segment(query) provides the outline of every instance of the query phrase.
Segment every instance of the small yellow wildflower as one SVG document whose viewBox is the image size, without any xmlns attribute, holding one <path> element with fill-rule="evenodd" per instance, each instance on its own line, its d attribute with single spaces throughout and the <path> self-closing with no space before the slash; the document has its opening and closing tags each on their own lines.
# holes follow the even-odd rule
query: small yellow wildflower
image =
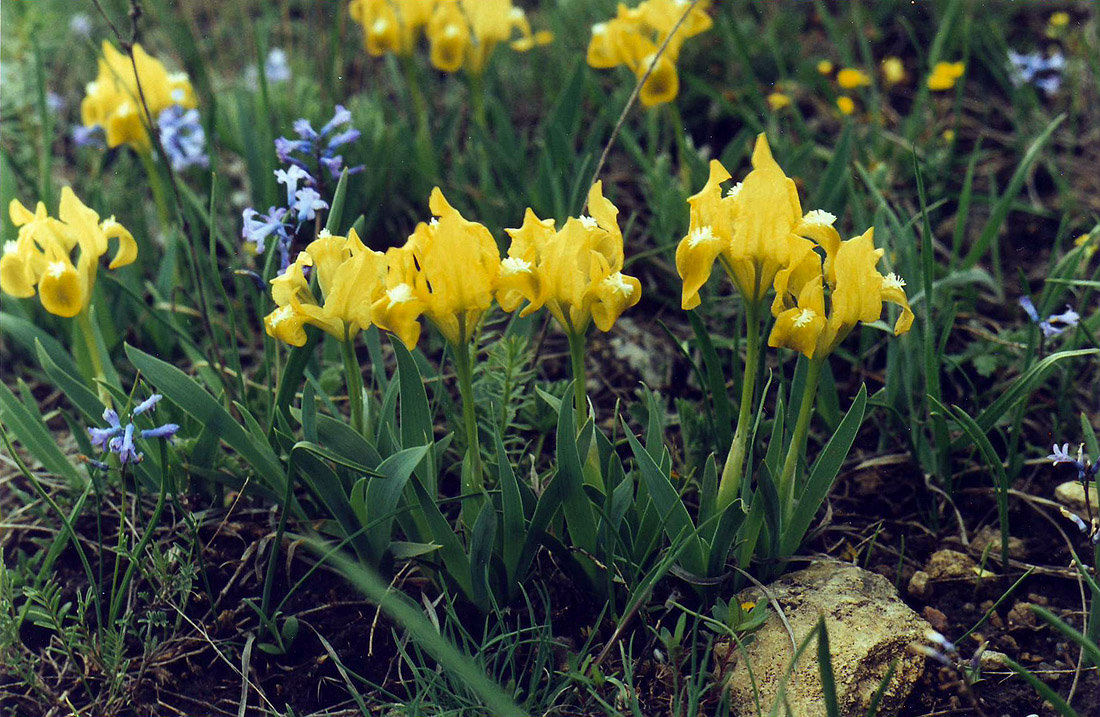
<svg viewBox="0 0 1100 717">
<path fill-rule="evenodd" d="M 837 74 L 836 80 L 838 85 L 843 89 L 853 89 L 871 84 L 871 79 L 866 73 L 859 69 L 855 68 L 843 68 Z"/>
<path fill-rule="evenodd" d="M 945 142 L 950 143 L 955 140 L 956 134 L 954 130 L 949 128 L 944 130 L 941 136 Z"/>
<path fill-rule="evenodd" d="M 965 64 L 961 62 L 947 63 L 949 62 L 939 62 L 934 67 L 930 75 L 927 80 L 927 85 L 930 90 L 937 91 L 944 91 L 952 89 L 955 85 L 957 80 L 965 73 Z"/>
<path fill-rule="evenodd" d="M 831 61 L 822 59 L 816 65 L 816 69 L 818 73 L 824 76 L 831 75 L 834 69 L 834 65 Z"/>
<path fill-rule="evenodd" d="M 775 91 L 766 96 L 766 100 L 771 110 L 776 112 L 791 105 L 791 100 L 789 96 L 779 91 Z"/>
<path fill-rule="evenodd" d="M 18 298 L 28 298 L 38 293 L 43 306 L 50 313 L 64 317 L 74 317 L 86 308 L 89 302 L 99 266 L 99 258 L 107 252 L 110 239 L 118 239 L 118 248 L 108 268 L 113 269 L 130 264 L 137 258 L 138 249 L 132 234 L 111 217 L 102 221 L 96 212 L 83 204 L 68 186 L 62 189 L 58 219 L 48 216 L 46 206 L 39 201 L 33 214 L 15 198 L 9 203 L 9 213 L 12 223 L 19 228 L 17 239 L 5 243 L 0 261 L 0 290 Z M 80 248 L 75 266 L 71 254 L 74 248 Z"/>
<path fill-rule="evenodd" d="M 852 115 L 856 109 L 854 100 L 850 97 L 846 96 L 839 96 L 836 103 L 839 111 L 845 116 Z"/>
<path fill-rule="evenodd" d="M 197 106 L 193 89 L 187 76 L 182 73 L 169 73 L 161 62 L 147 54 L 139 43 L 133 45 L 134 61 L 137 67 L 136 77 L 130 58 L 117 50 L 106 39 L 102 45 L 102 57 L 98 60 L 98 78 L 86 86 L 86 95 L 81 104 L 81 119 L 85 127 L 103 126 L 107 144 L 111 148 L 127 143 L 138 149 L 147 149 L 150 144 L 141 99 L 142 94 L 154 122 L 162 111 L 176 105 L 191 109 Z M 137 92 L 139 79 L 142 93 Z"/>
<path fill-rule="evenodd" d="M 1086 233 L 1081 235 L 1074 240 L 1074 245 L 1078 247 L 1086 244 L 1091 238 L 1091 234 Z"/>
<path fill-rule="evenodd" d="M 1062 11 L 1054 12 L 1049 18 L 1045 31 L 1046 36 L 1053 39 L 1058 39 L 1064 35 L 1071 21 L 1071 17 L 1068 12 Z"/>
<path fill-rule="evenodd" d="M 881 64 L 881 69 L 885 85 L 889 87 L 902 83 L 907 79 L 907 74 L 903 63 L 900 58 L 891 56 L 884 59 Z"/>
</svg>

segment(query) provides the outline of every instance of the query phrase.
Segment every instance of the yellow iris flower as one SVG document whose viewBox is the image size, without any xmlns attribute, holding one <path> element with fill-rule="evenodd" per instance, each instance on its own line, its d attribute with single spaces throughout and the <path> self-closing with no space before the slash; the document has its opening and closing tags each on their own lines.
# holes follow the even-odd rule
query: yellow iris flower
<svg viewBox="0 0 1100 717">
<path fill-rule="evenodd" d="M 346 238 L 323 233 L 306 247 L 283 273 L 272 280 L 272 297 L 277 307 L 265 319 L 265 329 L 270 336 L 294 346 L 303 346 L 307 339 L 304 326 L 310 323 L 341 341 L 352 337 L 372 324 L 372 305 L 380 293 L 386 269 L 386 255 L 366 248 L 353 228 Z M 306 266 L 313 268 L 323 300 L 317 301 L 304 274 Z"/>
<path fill-rule="evenodd" d="M 476 76 L 482 72 L 492 52 L 498 44 L 509 41 L 513 50 L 523 52 L 552 41 L 552 34 L 545 31 L 533 33 L 523 8 L 513 6 L 511 0 L 437 0 L 434 10 L 427 24 L 431 63 L 438 69 L 448 72 L 455 72 L 464 67 Z M 518 31 L 519 38 L 511 40 Z"/>
<path fill-rule="evenodd" d="M 676 268 L 683 281 L 682 307 L 689 311 L 700 304 L 699 291 L 709 278 L 715 261 L 719 260 L 740 293 L 749 302 L 759 302 L 770 288 L 777 273 L 805 250 L 811 243 L 794 232 L 803 217 L 795 184 L 775 162 L 765 135 L 759 134 L 752 156 L 753 170 L 723 196 L 721 184 L 730 178 L 730 174 L 718 160 L 711 160 L 709 179 L 701 191 L 690 198 L 690 224 L 688 234 L 681 240 L 676 253 Z"/>
<path fill-rule="evenodd" d="M 777 294 L 772 310 L 776 320 L 768 342 L 770 347 L 784 347 L 799 351 L 811 359 L 819 359 L 830 354 L 848 335 L 857 323 L 876 321 L 881 315 L 883 302 L 895 303 L 903 309 L 894 327 L 895 336 L 910 331 L 914 318 L 904 291 L 905 282 L 893 273 L 884 276 L 875 268 L 884 252 L 873 245 L 873 227 L 861 235 L 843 242 L 832 225 L 833 217 L 822 212 L 810 212 L 797 229 L 814 239 L 825 252 L 824 264 L 816 251 L 808 250 L 776 279 Z M 829 308 L 826 308 L 825 286 L 829 288 Z"/>
<path fill-rule="evenodd" d="M 83 204 L 68 186 L 61 193 L 58 218 L 49 217 L 44 203 L 39 202 L 33 214 L 15 198 L 9 203 L 9 213 L 12 223 L 19 229 L 17 239 L 5 243 L 0 261 L 0 289 L 14 297 L 27 298 L 38 294 L 44 308 L 50 313 L 64 317 L 74 317 L 87 307 L 96 278 L 100 257 L 107 253 L 110 239 L 118 239 L 118 248 L 108 268 L 113 269 L 132 263 L 137 258 L 137 246 L 132 234 L 112 217 L 102 221 L 96 212 Z M 71 253 L 77 247 L 79 252 L 75 265 Z"/>
<path fill-rule="evenodd" d="M 378 297 L 373 304 L 374 321 L 378 326 L 395 334 L 411 349 L 417 344 L 421 330 L 418 317 L 424 313 L 451 345 L 464 346 L 470 340 L 482 316 L 491 306 L 501 263 L 496 243 L 488 229 L 479 223 L 468 221 L 448 203 L 438 186 L 432 190 L 429 205 L 436 220 L 418 224 L 404 246 L 387 251 L 388 269 Z"/>
<path fill-rule="evenodd" d="M 154 122 L 161 111 L 176 105 L 189 109 L 197 107 L 194 91 L 186 74 L 168 72 L 160 61 L 147 54 L 140 44 L 134 44 L 133 49 L 137 70 L 136 76 L 129 57 L 118 51 L 108 41 L 104 41 L 96 80 L 88 84 L 81 106 L 82 123 L 87 127 L 99 125 L 103 127 L 109 148 L 127 144 L 139 149 L 148 148 L 150 141 L 146 128 L 137 81 L 140 79 L 142 93 Z"/>
<path fill-rule="evenodd" d="M 606 333 L 625 310 L 637 304 L 641 296 L 641 284 L 636 278 L 622 273 L 624 257 L 623 237 L 617 222 L 618 209 L 602 195 L 602 182 L 596 182 L 588 194 L 588 205 L 591 215 L 567 219 L 563 227 L 558 231 L 553 220 L 541 220 L 528 207 L 521 228 L 505 230 L 513 238 L 507 257 L 503 260 L 496 292 L 497 300 L 505 311 L 513 311 L 525 301 L 529 302 L 520 315 L 525 316 L 545 307 L 566 331 L 575 335 L 584 335 L 590 322 Z"/>
<path fill-rule="evenodd" d="M 615 18 L 593 25 L 592 34 L 587 51 L 587 64 L 598 69 L 608 69 L 622 65 L 627 66 L 639 80 L 653 67 L 639 94 L 639 100 L 647 107 L 669 102 L 678 95 L 679 80 L 675 64 L 684 41 L 711 28 L 714 23 L 706 11 L 707 1 L 696 5 L 669 41 L 665 51 L 657 58 L 657 51 L 669 36 L 683 15 L 686 4 L 675 0 L 646 0 L 633 9 L 620 4 Z"/>
<path fill-rule="evenodd" d="M 388 53 L 399 55 L 408 55 L 414 49 L 419 32 L 428 24 L 436 4 L 436 0 L 352 0 L 348 9 L 352 19 L 362 27 L 365 47 L 368 53 L 373 56 L 381 56 Z"/>
</svg>

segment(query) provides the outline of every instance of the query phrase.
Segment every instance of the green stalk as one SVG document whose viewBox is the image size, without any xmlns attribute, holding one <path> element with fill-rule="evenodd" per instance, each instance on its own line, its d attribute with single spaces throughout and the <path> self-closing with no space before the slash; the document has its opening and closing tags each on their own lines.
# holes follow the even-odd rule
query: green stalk
<svg viewBox="0 0 1100 717">
<path fill-rule="evenodd" d="M 746 358 L 738 420 L 734 436 L 718 487 L 717 504 L 718 513 L 721 514 L 738 496 L 747 450 L 756 380 L 759 367 L 761 335 L 759 329 L 760 301 L 747 301 L 746 306 Z"/>
<path fill-rule="evenodd" d="M 363 386 L 362 375 L 360 366 L 349 327 L 345 324 L 345 335 L 342 344 L 342 350 L 348 396 L 349 400 L 352 429 L 360 435 L 364 435 L 363 407 Z"/>
<path fill-rule="evenodd" d="M 469 341 L 459 345 L 451 345 L 462 404 L 465 431 L 467 436 L 467 454 L 469 458 L 469 471 L 463 470 L 463 495 L 477 495 L 484 491 L 483 472 L 473 390 L 471 348 Z M 463 504 L 463 522 L 470 525 L 478 513 L 482 501 L 476 498 Z"/>
<path fill-rule="evenodd" d="M 138 149 L 137 154 L 151 185 L 162 233 L 166 232 L 171 223 L 171 217 L 164 185 L 161 175 L 154 163 L 150 149 Z"/>
<path fill-rule="evenodd" d="M 103 364 L 100 356 L 96 339 L 95 328 L 91 321 L 88 307 L 84 307 L 76 316 L 77 323 L 85 344 L 96 382 L 98 397 L 105 406 L 109 407 L 113 405 L 110 394 L 102 383 L 106 380 Z"/>
<path fill-rule="evenodd" d="M 804 454 L 806 438 L 813 414 L 816 394 L 824 359 L 820 358 L 809 361 L 804 390 L 794 431 L 785 460 L 778 486 L 782 514 L 785 521 L 791 515 L 794 499 L 794 475 L 800 457 Z"/>
<path fill-rule="evenodd" d="M 570 348 L 572 376 L 574 387 L 574 404 L 576 429 L 578 433 L 588 418 L 588 402 L 586 390 L 586 371 L 584 362 L 586 341 L 585 331 L 567 330 L 567 335 Z M 583 468 L 583 476 L 586 483 L 598 488 L 601 492 L 605 489 L 595 439 L 590 444 Z"/>
<path fill-rule="evenodd" d="M 586 339 L 584 333 L 569 331 L 567 333 L 570 350 L 572 375 L 574 386 L 574 398 L 575 420 L 576 429 L 579 431 L 587 418 L 586 370 L 584 362 Z"/>
</svg>

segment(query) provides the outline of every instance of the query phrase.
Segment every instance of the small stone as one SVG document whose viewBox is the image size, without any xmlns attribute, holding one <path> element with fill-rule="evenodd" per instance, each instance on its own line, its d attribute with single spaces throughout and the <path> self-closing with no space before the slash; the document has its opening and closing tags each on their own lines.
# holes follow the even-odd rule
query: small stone
<svg viewBox="0 0 1100 717">
<path fill-rule="evenodd" d="M 1036 616 L 1030 608 L 1030 603 L 1020 601 L 1015 603 L 1013 607 L 1008 613 L 1007 618 L 1010 626 L 1019 627 L 1035 628 L 1037 624 Z"/>
<path fill-rule="evenodd" d="M 803 640 L 824 616 L 828 631 L 840 712 L 845 717 L 863 716 L 892 663 L 896 663 L 894 675 L 883 697 L 878 715 L 894 715 L 925 671 L 926 658 L 910 651 L 908 645 L 922 641 L 930 625 L 899 599 L 890 580 L 850 564 L 820 562 L 776 580 L 767 588 L 782 608 L 797 641 Z M 777 616 L 772 614 L 747 647 L 746 659 L 740 660 L 730 676 L 731 714 L 756 714 L 756 703 L 748 666 L 752 668 L 764 710 L 770 709 L 794 654 L 789 634 Z M 786 696 L 791 714 L 801 717 L 825 717 L 815 646 L 803 653 L 787 684 Z M 760 601 L 765 598 L 756 588 L 743 593 L 739 599 Z"/>
<path fill-rule="evenodd" d="M 907 590 L 910 596 L 917 598 L 926 598 L 930 593 L 930 575 L 923 570 L 919 570 L 914 573 L 909 582 Z"/>
<path fill-rule="evenodd" d="M 1001 549 L 1001 532 L 991 526 L 985 526 L 970 540 L 970 550 L 978 556 L 986 555 L 991 559 L 1000 561 Z M 1009 557 L 1017 559 L 1024 559 L 1027 555 L 1024 541 L 1017 537 L 1009 537 Z"/>
<path fill-rule="evenodd" d="M 946 549 L 935 552 L 929 559 L 924 569 L 932 581 L 947 580 L 972 579 L 975 575 L 978 568 L 977 564 L 969 555 L 953 550 Z"/>
<path fill-rule="evenodd" d="M 1034 604 L 1042 606 L 1049 606 L 1049 598 L 1044 595 L 1039 594 L 1035 593 L 1029 593 L 1027 597 L 1027 601 Z"/>
<path fill-rule="evenodd" d="M 946 633 L 948 630 L 948 622 L 944 613 L 937 609 L 931 606 L 926 606 L 923 610 L 923 616 L 932 626 L 935 630 L 941 633 Z"/>
<path fill-rule="evenodd" d="M 1086 496 L 1084 487 L 1081 482 L 1073 480 L 1062 483 L 1055 488 L 1055 499 L 1071 510 L 1084 514 L 1086 510 Z M 1100 503 L 1095 485 L 1091 485 L 1088 495 L 1090 504 L 1095 514 Z"/>
<path fill-rule="evenodd" d="M 990 650 L 985 650 L 980 657 L 980 662 L 982 669 L 999 669 L 1007 666 L 1007 655 L 1001 652 Z"/>
</svg>

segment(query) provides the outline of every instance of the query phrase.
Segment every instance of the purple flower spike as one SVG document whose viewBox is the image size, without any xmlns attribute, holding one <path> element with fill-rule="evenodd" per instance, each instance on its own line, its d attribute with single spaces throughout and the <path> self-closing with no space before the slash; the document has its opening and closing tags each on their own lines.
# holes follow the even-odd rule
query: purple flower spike
<svg viewBox="0 0 1100 717">
<path fill-rule="evenodd" d="M 133 424 L 126 424 L 125 431 L 122 436 L 113 438 L 110 442 L 110 449 L 119 454 L 120 461 L 123 465 L 140 462 L 143 458 L 143 454 L 137 451 L 133 442 L 134 432 L 135 430 Z"/>
</svg>

